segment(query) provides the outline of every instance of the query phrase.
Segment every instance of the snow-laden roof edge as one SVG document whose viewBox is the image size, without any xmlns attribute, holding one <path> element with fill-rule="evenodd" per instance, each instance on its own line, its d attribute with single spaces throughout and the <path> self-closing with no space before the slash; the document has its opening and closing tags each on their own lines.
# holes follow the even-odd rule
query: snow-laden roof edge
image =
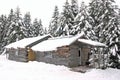
<svg viewBox="0 0 120 80">
<path fill-rule="evenodd" d="M 32 47 L 33 50 L 38 51 L 50 51 L 57 50 L 58 47 L 66 46 L 70 45 L 76 41 L 83 36 L 84 36 L 84 33 L 83 32 L 74 36 L 68 37 L 70 36 L 63 38 L 65 37 L 61 38 L 49 39 L 42 42 Z"/>
<path fill-rule="evenodd" d="M 28 38 L 20 39 L 22 40 L 17 41 L 5 46 L 5 48 L 16 48 L 14 49 L 20 48 L 24 48 L 28 45 L 37 41 L 47 36 L 49 36 L 53 37 L 49 34 L 41 36 L 40 36 Z"/>
<path fill-rule="evenodd" d="M 84 39 L 78 39 L 79 42 L 83 43 L 94 46 L 99 47 L 106 47 L 108 46 L 104 44 L 99 42 L 90 40 Z"/>
<path fill-rule="evenodd" d="M 83 36 L 84 36 L 84 32 L 80 32 L 82 33 L 75 35 L 74 39 L 75 38 L 70 44 L 67 45 L 69 45 L 73 43 L 77 40 Z"/>
</svg>

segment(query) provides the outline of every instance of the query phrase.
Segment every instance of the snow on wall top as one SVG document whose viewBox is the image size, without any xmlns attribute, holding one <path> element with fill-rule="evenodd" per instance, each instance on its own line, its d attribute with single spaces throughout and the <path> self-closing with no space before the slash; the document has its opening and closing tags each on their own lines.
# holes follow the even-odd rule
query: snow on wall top
<svg viewBox="0 0 120 80">
<path fill-rule="evenodd" d="M 42 42 L 32 47 L 33 50 L 38 51 L 48 51 L 57 50 L 57 47 L 66 46 L 71 44 L 78 39 L 84 35 L 83 31 L 82 33 L 75 36 L 62 38 L 53 39 L 49 39 Z"/>
<path fill-rule="evenodd" d="M 47 36 L 49 35 L 43 35 L 45 36 L 41 36 L 30 38 L 25 38 L 16 42 L 14 42 L 4 47 L 7 48 L 16 48 L 14 49 L 20 48 L 24 48 L 28 45 L 34 42 Z"/>
<path fill-rule="evenodd" d="M 82 39 L 78 39 L 78 41 L 83 43 L 88 44 L 93 46 L 102 47 L 107 47 L 105 44 L 98 42 L 90 40 Z"/>
</svg>

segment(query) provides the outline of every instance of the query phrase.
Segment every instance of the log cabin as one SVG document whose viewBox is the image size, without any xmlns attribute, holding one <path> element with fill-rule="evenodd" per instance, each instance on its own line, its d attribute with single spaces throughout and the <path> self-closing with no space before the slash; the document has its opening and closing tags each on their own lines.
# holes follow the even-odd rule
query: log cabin
<svg viewBox="0 0 120 80">
<path fill-rule="evenodd" d="M 8 54 L 8 59 L 16 61 L 20 61 L 24 62 L 33 61 L 44 62 L 57 65 L 62 65 L 70 67 L 74 67 L 81 66 L 79 65 L 85 66 L 89 59 L 89 53 L 91 52 L 91 48 L 102 48 L 106 47 L 106 45 L 102 43 L 93 41 L 86 39 L 84 33 L 81 33 L 74 36 L 60 37 L 58 37 L 54 38 L 49 35 L 43 37 L 43 36 L 37 40 L 33 41 L 28 44 L 27 43 L 24 47 L 16 46 L 14 45 L 19 44 L 24 44 L 21 40 L 17 42 L 15 42 L 12 46 L 11 44 L 7 46 L 6 47 L 6 54 Z M 34 40 L 34 38 L 29 38 L 32 39 Z M 29 41 L 27 38 L 26 41 Z"/>
</svg>

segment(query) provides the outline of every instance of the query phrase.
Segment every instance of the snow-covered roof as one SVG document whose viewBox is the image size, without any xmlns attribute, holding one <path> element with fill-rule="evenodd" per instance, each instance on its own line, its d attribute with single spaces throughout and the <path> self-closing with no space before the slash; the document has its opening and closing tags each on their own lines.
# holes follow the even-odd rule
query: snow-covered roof
<svg viewBox="0 0 120 80">
<path fill-rule="evenodd" d="M 43 35 L 45 36 L 41 36 L 29 38 L 25 38 L 16 42 L 14 42 L 4 47 L 9 48 L 16 48 L 14 49 L 20 48 L 24 48 L 28 45 L 32 43 L 45 37 L 49 35 Z"/>
<path fill-rule="evenodd" d="M 89 40 L 83 39 L 79 39 L 85 34 L 83 32 L 79 34 L 78 35 L 65 37 L 54 38 L 50 38 L 47 40 L 45 40 L 33 46 L 32 49 L 36 51 L 48 51 L 57 50 L 58 47 L 67 46 L 78 40 L 80 42 L 94 46 L 102 47 L 106 47 L 106 45 L 102 43 Z M 48 36 L 49 35 L 46 35 L 37 37 L 30 38 L 26 38 L 10 44 L 5 47 L 8 48 L 16 48 L 14 49 L 20 48 L 24 48 L 28 45 L 37 41 L 43 38 Z"/>
<path fill-rule="evenodd" d="M 38 51 L 48 51 L 57 50 L 57 47 L 66 46 L 71 44 L 77 40 L 85 34 L 83 33 L 77 35 L 76 36 L 68 37 L 61 38 L 51 39 L 46 40 L 32 47 L 33 50 Z"/>
<path fill-rule="evenodd" d="M 95 41 L 84 39 L 78 39 L 78 41 L 83 43 L 88 44 L 93 46 L 102 47 L 107 47 L 105 44 Z"/>
</svg>

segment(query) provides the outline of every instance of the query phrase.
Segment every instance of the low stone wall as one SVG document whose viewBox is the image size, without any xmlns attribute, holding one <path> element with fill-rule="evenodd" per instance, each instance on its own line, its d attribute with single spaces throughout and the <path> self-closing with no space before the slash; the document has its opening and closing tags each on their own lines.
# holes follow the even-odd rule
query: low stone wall
<svg viewBox="0 0 120 80">
<path fill-rule="evenodd" d="M 52 52 L 36 52 L 36 61 L 50 63 L 51 64 L 62 65 L 69 66 L 69 59 L 64 56 L 58 55 L 58 53 L 54 51 L 50 51 Z"/>
<path fill-rule="evenodd" d="M 20 50 L 22 49 L 8 49 L 6 53 L 7 55 L 8 53 L 8 59 L 11 60 L 23 62 L 27 62 L 27 54 L 25 49 Z"/>
<path fill-rule="evenodd" d="M 66 47 L 62 47 L 58 49 L 58 51 L 43 52 L 38 52 L 40 51 L 34 53 L 36 53 L 36 61 L 49 63 L 59 65 L 63 65 L 69 67 L 75 67 L 80 65 L 80 58 L 78 52 L 78 47 L 73 47 L 72 45 L 72 47 L 68 49 L 68 51 L 64 48 Z"/>
</svg>

